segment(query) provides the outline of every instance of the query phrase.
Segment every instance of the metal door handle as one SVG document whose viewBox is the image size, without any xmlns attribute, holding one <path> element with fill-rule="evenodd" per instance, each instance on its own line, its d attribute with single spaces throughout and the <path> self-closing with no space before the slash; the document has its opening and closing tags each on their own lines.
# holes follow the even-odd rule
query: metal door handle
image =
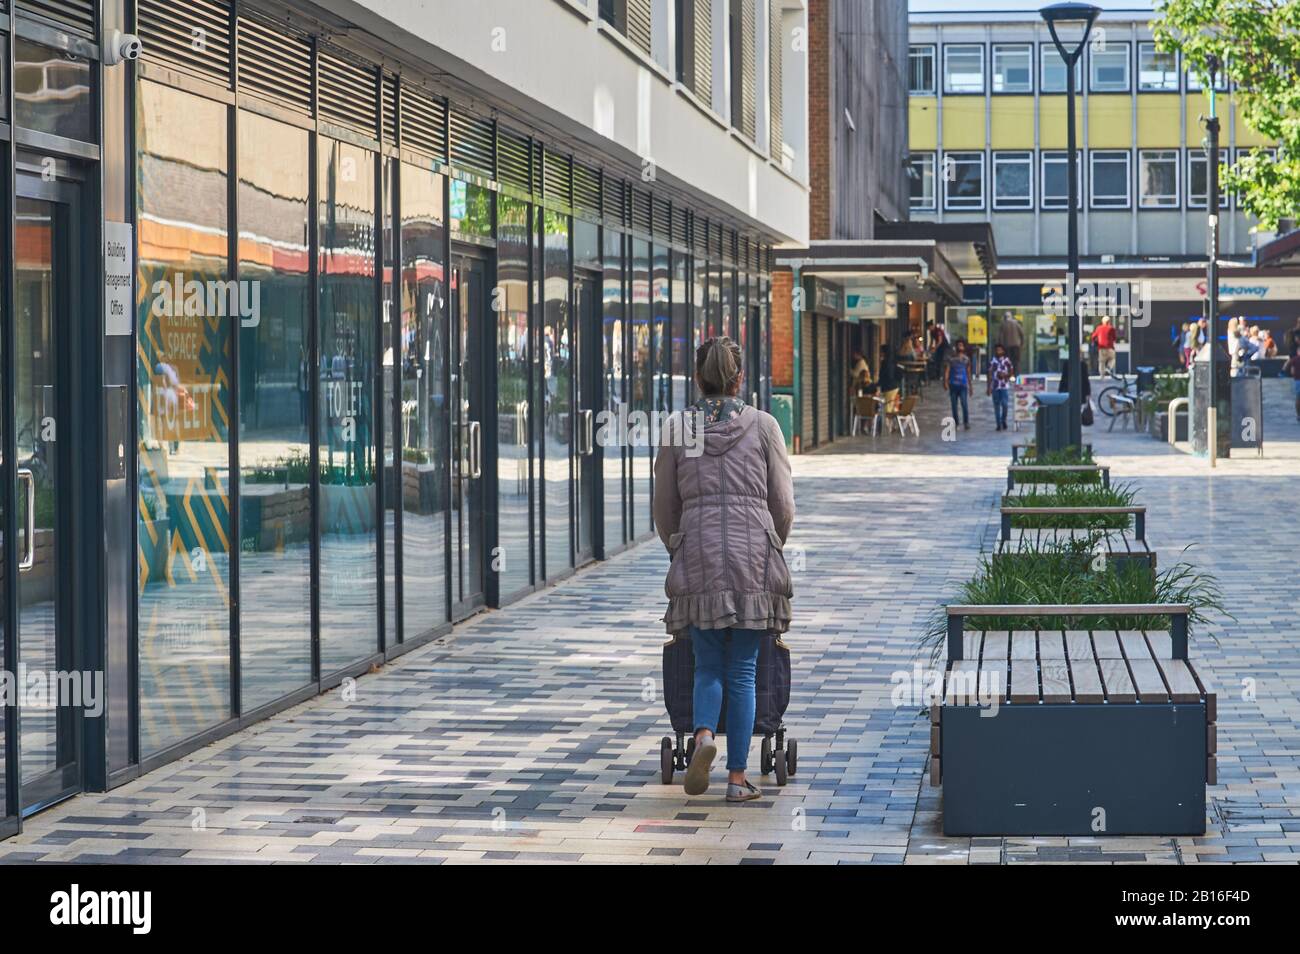
<svg viewBox="0 0 1300 954">
<path fill-rule="evenodd" d="M 26 504 L 26 537 L 25 541 L 26 551 L 20 561 L 19 566 L 20 571 L 29 570 L 34 566 L 35 552 L 34 536 L 35 532 L 35 494 L 34 473 L 28 468 L 18 468 L 17 473 L 18 481 L 25 481 L 27 485 Z"/>
<path fill-rule="evenodd" d="M 479 421 L 469 421 L 470 463 L 471 469 L 469 477 L 475 479 L 481 477 L 481 426 Z"/>
<path fill-rule="evenodd" d="M 582 410 L 582 424 L 580 432 L 582 436 L 582 445 L 580 449 L 581 456 L 590 456 L 594 451 L 594 413 L 591 409 Z"/>
</svg>

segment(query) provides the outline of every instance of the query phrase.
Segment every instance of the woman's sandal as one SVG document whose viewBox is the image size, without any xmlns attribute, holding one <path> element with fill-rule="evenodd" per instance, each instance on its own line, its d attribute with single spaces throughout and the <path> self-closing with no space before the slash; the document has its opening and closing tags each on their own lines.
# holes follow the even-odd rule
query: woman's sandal
<svg viewBox="0 0 1300 954">
<path fill-rule="evenodd" d="M 744 802 L 762 797 L 763 792 L 747 780 L 742 783 L 728 783 L 726 799 L 727 802 Z"/>
<path fill-rule="evenodd" d="M 719 751 L 713 735 L 696 744 L 685 774 L 684 789 L 686 795 L 693 796 L 704 794 L 709 786 L 709 770 Z"/>
</svg>

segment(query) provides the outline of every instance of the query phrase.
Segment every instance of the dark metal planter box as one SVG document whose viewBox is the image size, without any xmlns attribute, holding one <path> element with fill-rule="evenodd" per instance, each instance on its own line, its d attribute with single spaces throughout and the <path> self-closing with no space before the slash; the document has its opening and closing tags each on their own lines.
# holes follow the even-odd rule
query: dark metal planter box
<svg viewBox="0 0 1300 954">
<path fill-rule="evenodd" d="M 1080 606 L 950 606 L 943 699 L 932 707 L 931 782 L 943 786 L 944 833 L 949 836 L 1204 835 L 1207 785 L 1216 783 L 1216 695 L 1187 659 L 1187 605 L 1122 605 Z M 967 617 L 1169 617 L 1171 631 L 1060 630 L 966 631 Z"/>
<path fill-rule="evenodd" d="M 1207 720 L 1205 704 L 1105 704 L 1086 706 L 1073 704 L 1002 705 L 995 717 L 981 717 L 978 706 L 944 707 L 941 729 L 944 833 L 948 836 L 1039 835 L 1201 835 L 1205 833 Z"/>
</svg>

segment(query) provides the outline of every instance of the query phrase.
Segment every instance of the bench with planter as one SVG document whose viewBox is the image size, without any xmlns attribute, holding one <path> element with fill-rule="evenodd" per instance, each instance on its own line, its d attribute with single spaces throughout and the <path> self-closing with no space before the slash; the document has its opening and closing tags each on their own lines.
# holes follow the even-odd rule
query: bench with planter
<svg viewBox="0 0 1300 954">
<path fill-rule="evenodd" d="M 1157 558 L 1146 539 L 1146 507 L 1120 501 L 1131 500 L 1132 494 L 1123 488 L 1110 488 L 1109 468 L 1105 468 L 1107 479 L 1098 492 L 1088 495 L 1097 499 L 1115 501 L 1111 504 L 1054 504 L 1056 500 L 1071 500 L 1074 494 L 1005 494 L 1001 501 L 999 542 L 995 554 L 1031 553 L 1044 547 L 1079 547 L 1080 540 L 1088 543 L 1087 550 L 1094 551 L 1102 544 L 1108 565 L 1138 560 L 1154 572 Z M 1040 502 L 1048 505 L 1042 506 L 1031 505 Z"/>
<path fill-rule="evenodd" d="M 1013 491 L 1018 484 L 1033 486 L 1043 484 L 1100 484 L 1105 487 L 1110 487 L 1110 466 L 1094 464 L 1025 464 L 1013 463 L 1007 470 L 1007 491 Z"/>
<path fill-rule="evenodd" d="M 944 834 L 951 836 L 1032 835 L 1200 835 L 1205 831 L 1205 787 L 1216 782 L 1216 694 L 1188 657 L 1188 604 L 1095 604 L 1091 605 L 952 605 L 947 607 L 947 654 L 941 697 L 931 708 L 931 783 L 944 787 Z M 1170 630 L 1142 629 L 1137 625 L 1152 618 L 1168 620 Z"/>
<path fill-rule="evenodd" d="M 1013 464 L 1036 462 L 1037 452 L 1036 445 L 1032 443 L 1012 443 L 1011 448 L 1011 459 Z M 1055 456 L 1061 457 L 1060 463 L 1087 464 L 1093 463 L 1093 449 L 1091 444 L 1084 444 L 1082 453 L 1079 453 L 1077 448 L 1071 448 L 1065 453 L 1058 452 Z"/>
<path fill-rule="evenodd" d="M 999 540 L 992 554 L 991 562 L 999 566 L 1018 563 L 1022 565 L 1042 560 L 1044 556 L 1068 554 L 1074 557 L 1072 565 L 1075 572 L 1083 572 L 1088 569 L 1109 568 L 1118 570 L 1130 563 L 1136 563 L 1153 574 L 1157 568 L 1157 554 L 1144 539 L 1138 539 L 1123 531 L 1106 531 L 1052 530 L 1037 529 L 1033 530 L 1021 530 L 1008 540 Z"/>
<path fill-rule="evenodd" d="M 1008 493 L 1001 498 L 999 544 L 952 603 L 936 612 L 927 638 L 941 664 L 931 691 L 931 784 L 943 787 L 944 833 L 951 836 L 1198 835 L 1205 831 L 1206 786 L 1217 782 L 1217 698 L 1204 673 L 1188 659 L 1189 627 L 1209 609 L 1222 611 L 1221 590 L 1213 577 L 1182 562 L 1157 575 L 1156 556 L 1146 542 L 1146 512 L 1127 487 L 1110 487 L 1109 469 L 1093 463 L 1090 452 L 1073 466 L 1060 454 L 1042 469 L 1072 473 L 1071 466 L 1086 467 L 1097 475 L 1091 484 L 1065 483 L 1047 493 L 1033 491 L 1041 471 L 1014 458 L 1008 472 Z"/>
</svg>

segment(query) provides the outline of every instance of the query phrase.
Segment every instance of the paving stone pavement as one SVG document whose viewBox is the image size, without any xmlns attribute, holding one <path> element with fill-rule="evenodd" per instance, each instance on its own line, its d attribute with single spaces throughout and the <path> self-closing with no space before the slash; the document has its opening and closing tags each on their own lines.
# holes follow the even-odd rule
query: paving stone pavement
<svg viewBox="0 0 1300 954">
<path fill-rule="evenodd" d="M 799 772 L 783 789 L 768 775 L 761 800 L 734 807 L 722 802 L 720 787 L 697 799 L 658 782 L 658 741 L 669 728 L 659 695 L 665 555 L 649 542 L 500 611 L 486 613 L 355 684 L 355 700 L 337 689 L 115 790 L 77 797 L 27 820 L 24 833 L 0 844 L 0 861 L 179 863 L 802 863 L 1295 862 L 1300 859 L 1300 652 L 1295 623 L 1300 426 L 1293 421 L 1286 382 L 1267 382 L 1267 457 L 1224 461 L 1217 469 L 1142 435 L 1093 427 L 1091 437 L 1116 480 L 1137 483 L 1161 560 L 1191 544 L 1184 558 L 1220 574 L 1236 619 L 1193 634 L 1193 654 L 1219 687 L 1219 784 L 1210 790 L 1207 835 L 1200 838 L 944 838 L 941 829 L 942 792 L 926 779 L 929 723 L 916 707 L 892 704 L 893 674 L 911 670 L 923 621 L 972 569 L 993 535 L 993 507 L 1003 485 L 1009 444 L 1025 434 L 994 434 L 988 401 L 972 400 L 972 428 L 944 441 L 942 393 L 932 390 L 920 408 L 922 437 L 864 436 L 794 460 L 798 513 L 789 556 L 806 560 L 796 579 L 793 694 L 785 721 L 800 744 Z"/>
</svg>

